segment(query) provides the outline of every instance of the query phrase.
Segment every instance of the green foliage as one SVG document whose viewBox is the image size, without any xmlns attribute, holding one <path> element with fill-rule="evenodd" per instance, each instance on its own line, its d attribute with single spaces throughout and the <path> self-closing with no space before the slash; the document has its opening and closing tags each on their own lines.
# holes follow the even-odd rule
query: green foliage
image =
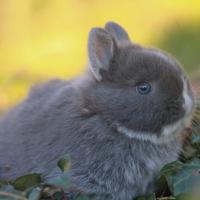
<svg viewBox="0 0 200 200">
<path fill-rule="evenodd" d="M 199 56 L 200 46 L 200 36 L 199 38 L 200 31 L 200 27 L 199 25 L 187 24 L 179 26 L 175 25 L 176 26 L 171 26 L 170 29 L 166 30 L 166 34 L 164 36 L 159 42 L 158 46 L 163 49 L 169 52 L 173 55 L 182 63 L 184 67 L 189 73 L 194 72 L 194 71 L 199 69 L 200 60 Z"/>
<path fill-rule="evenodd" d="M 15 189 L 23 191 L 24 190 L 37 185 L 41 183 L 41 179 L 40 174 L 31 174 L 27 175 L 20 177 L 15 180 L 14 180 L 12 185 L 13 185 Z"/>
<path fill-rule="evenodd" d="M 183 168 L 173 177 L 173 181 L 172 185 L 173 189 L 173 193 L 176 197 L 177 196 L 183 193 L 193 192 L 193 190 L 197 188 L 194 187 L 200 186 L 200 161 L 199 159 L 195 159 L 190 162 L 185 164 Z"/>
<path fill-rule="evenodd" d="M 0 181 L 0 200 L 60 200 L 65 199 L 64 195 L 65 197 L 64 191 L 68 191 L 68 190 L 70 186 L 70 182 L 69 178 L 68 171 L 70 168 L 70 159 L 68 155 L 67 155 L 58 162 L 58 164 L 60 168 L 64 173 L 58 177 L 53 178 L 47 182 L 42 182 L 40 174 L 29 174 L 18 178 L 12 181 Z M 82 195 L 76 191 L 76 199 L 74 200 L 89 200 L 88 198 Z"/>
<path fill-rule="evenodd" d="M 58 161 L 58 165 L 59 167 L 63 172 L 68 171 L 69 171 L 69 170 L 71 167 L 70 157 L 67 155 L 63 158 L 62 158 Z"/>
<path fill-rule="evenodd" d="M 49 183 L 47 184 L 54 185 L 55 185 L 63 189 L 68 189 L 68 188 L 70 185 L 69 177 L 67 172 L 65 173 L 64 173 L 61 175 L 57 177 L 53 178 L 47 182 Z"/>
<path fill-rule="evenodd" d="M 39 187 L 35 187 L 37 188 L 33 188 L 28 194 L 27 192 L 27 198 L 30 200 L 36 200 L 40 199 L 41 195 L 41 189 Z"/>
<path fill-rule="evenodd" d="M 182 163 L 178 161 L 176 162 L 171 163 L 165 166 L 161 171 L 161 176 L 164 176 L 166 179 L 169 187 L 173 195 L 177 197 L 178 196 L 184 193 L 189 193 L 193 192 L 196 188 L 198 186 L 200 186 L 200 160 L 196 158 L 195 158 L 191 161 L 186 163 Z"/>
<path fill-rule="evenodd" d="M 76 200 L 90 200 L 88 198 L 80 195 L 80 196 L 77 197 Z"/>
</svg>

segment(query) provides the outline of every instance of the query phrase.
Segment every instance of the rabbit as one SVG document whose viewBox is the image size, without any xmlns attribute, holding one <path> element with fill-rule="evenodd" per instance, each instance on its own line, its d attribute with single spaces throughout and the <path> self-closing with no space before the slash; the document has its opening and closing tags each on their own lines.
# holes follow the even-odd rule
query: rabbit
<svg viewBox="0 0 200 200">
<path fill-rule="evenodd" d="M 58 176 L 62 173 L 57 166 L 58 159 L 67 154 L 71 157 L 71 167 L 69 174 L 72 186 L 97 200 L 131 200 L 140 195 L 147 195 L 155 191 L 155 181 L 161 168 L 166 164 L 178 159 L 183 143 L 182 137 L 184 131 L 190 124 L 195 108 L 195 96 L 189 79 L 179 63 L 170 55 L 156 48 L 144 47 L 130 40 L 128 33 L 118 24 L 114 22 L 107 22 L 104 28 L 95 27 L 89 32 L 88 47 L 88 68 L 82 75 L 70 80 L 53 80 L 33 87 L 24 101 L 0 118 L 0 179 L 12 179 L 30 173 L 41 173 L 44 181 Z"/>
</svg>

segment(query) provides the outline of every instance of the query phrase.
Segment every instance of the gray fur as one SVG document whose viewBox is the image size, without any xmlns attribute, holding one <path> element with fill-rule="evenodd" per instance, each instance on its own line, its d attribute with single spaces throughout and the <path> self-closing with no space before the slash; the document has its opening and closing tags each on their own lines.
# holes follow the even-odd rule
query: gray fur
<svg viewBox="0 0 200 200">
<path fill-rule="evenodd" d="M 102 80 L 101 73 L 103 71 L 108 71 L 110 66 L 110 63 L 113 58 L 114 54 L 116 50 L 116 43 L 111 36 L 111 35 L 104 30 L 100 28 L 93 28 L 90 33 L 89 36 L 88 45 L 88 49 L 89 59 L 91 70 L 98 81 L 100 81 Z"/>
<path fill-rule="evenodd" d="M 161 143 L 155 143 L 147 139 L 153 136 L 158 139 L 162 134 L 163 128 L 187 117 L 182 106 L 184 101 L 182 97 L 183 87 L 182 76 L 185 76 L 179 64 L 168 55 L 155 49 L 145 48 L 131 43 L 121 44 L 115 42 L 115 38 L 107 32 L 101 29 L 94 29 L 89 39 L 89 46 L 95 43 L 100 31 L 104 35 L 98 43 L 102 47 L 106 47 L 110 44 L 101 44 L 105 37 L 117 44 L 109 59 L 105 61 L 106 57 L 98 57 L 101 63 L 109 64 L 105 70 L 99 70 L 100 80 L 89 71 L 78 78 L 68 81 L 56 80 L 34 87 L 27 98 L 20 104 L 7 113 L 0 121 L 0 178 L 11 179 L 32 172 L 42 173 L 44 180 L 57 176 L 61 173 L 56 166 L 58 159 L 68 153 L 72 160 L 72 166 L 70 173 L 73 185 L 82 191 L 101 200 L 131 200 L 139 195 L 151 193 L 155 190 L 154 181 L 160 169 L 167 163 L 177 159 L 182 145 L 182 140 L 174 132 L 170 140 L 166 139 Z M 144 81 L 150 82 L 152 86 L 152 92 L 147 95 L 141 95 L 137 93 L 136 88 L 137 84 Z M 138 138 L 130 137 L 117 130 L 116 124 L 120 124 L 133 132 L 129 133 L 138 134 Z M 194 104 L 194 98 L 189 81 L 187 80 L 189 90 L 188 93 Z M 140 139 L 140 133 L 144 134 L 147 140 Z M 95 56 L 94 61 L 90 62 L 91 68 L 95 67 Z M 89 57 L 93 56 L 93 52 L 89 50 Z M 92 50 L 96 50 L 94 45 Z M 190 118 L 192 113 L 191 109 Z"/>
<path fill-rule="evenodd" d="M 128 33 L 119 25 L 113 22 L 108 22 L 107 24 L 106 22 L 105 29 L 105 30 L 109 32 L 115 39 L 118 43 L 125 42 L 129 42 L 130 40 Z"/>
</svg>

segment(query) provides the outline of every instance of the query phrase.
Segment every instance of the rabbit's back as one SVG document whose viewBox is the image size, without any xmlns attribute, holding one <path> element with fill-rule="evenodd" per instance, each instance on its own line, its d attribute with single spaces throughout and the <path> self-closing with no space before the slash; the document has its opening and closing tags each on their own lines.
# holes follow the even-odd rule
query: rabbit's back
<svg viewBox="0 0 200 200">
<path fill-rule="evenodd" d="M 66 117 L 63 113 L 68 113 L 71 107 L 73 96 L 73 91 L 70 82 L 57 80 L 52 81 L 39 85 L 33 87 L 28 96 L 23 102 L 14 108 L 3 117 L 0 120 L 0 178 L 14 178 L 14 177 L 33 172 L 44 172 L 46 167 L 48 172 L 52 166 L 51 161 L 56 166 L 55 158 L 63 154 L 59 151 L 63 148 L 59 148 L 59 133 L 63 131 L 63 124 Z M 53 141 L 57 140 L 57 146 L 54 147 Z"/>
</svg>

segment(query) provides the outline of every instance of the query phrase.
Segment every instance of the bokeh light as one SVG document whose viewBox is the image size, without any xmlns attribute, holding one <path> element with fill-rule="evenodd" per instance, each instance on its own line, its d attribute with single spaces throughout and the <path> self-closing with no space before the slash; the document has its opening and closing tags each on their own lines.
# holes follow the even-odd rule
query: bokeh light
<svg viewBox="0 0 200 200">
<path fill-rule="evenodd" d="M 87 36 L 90 29 L 95 26 L 104 26 L 105 22 L 110 21 L 114 21 L 119 23 L 127 29 L 133 41 L 146 45 L 157 46 L 169 51 L 179 58 L 190 74 L 198 74 L 200 67 L 200 58 L 199 54 L 200 50 L 200 0 L 148 0 L 77 0 L 0 0 L 0 111 L 3 111 L 22 99 L 26 94 L 29 87 L 33 84 L 53 77 L 70 78 L 80 73 L 85 69 L 87 62 Z"/>
</svg>

